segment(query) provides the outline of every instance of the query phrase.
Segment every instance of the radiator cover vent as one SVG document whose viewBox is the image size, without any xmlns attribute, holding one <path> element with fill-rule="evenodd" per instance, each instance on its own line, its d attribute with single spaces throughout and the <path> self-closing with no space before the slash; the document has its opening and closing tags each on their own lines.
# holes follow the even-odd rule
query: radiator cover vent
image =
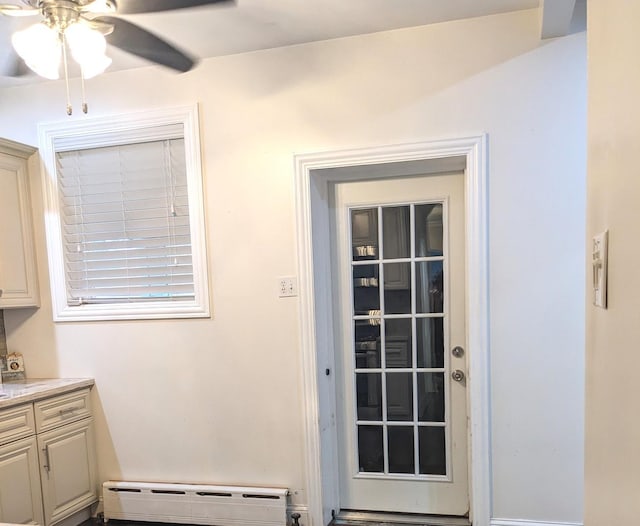
<svg viewBox="0 0 640 526">
<path fill-rule="evenodd" d="M 286 497 L 289 491 L 284 488 L 206 485 L 163 483 L 108 481 L 103 484 L 104 517 L 105 521 L 111 519 L 208 525 L 217 526 L 286 526 Z"/>
</svg>

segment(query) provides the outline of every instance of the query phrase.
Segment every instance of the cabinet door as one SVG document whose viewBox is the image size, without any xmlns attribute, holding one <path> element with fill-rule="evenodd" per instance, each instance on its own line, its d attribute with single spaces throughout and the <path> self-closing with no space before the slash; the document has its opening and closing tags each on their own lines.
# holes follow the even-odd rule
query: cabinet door
<svg viewBox="0 0 640 526">
<path fill-rule="evenodd" d="M 93 423 L 93 419 L 89 418 L 75 423 L 69 424 L 45 433 L 38 435 L 38 445 L 40 452 L 40 460 L 45 519 L 45 524 L 49 526 L 94 503 L 98 500 Z"/>
<path fill-rule="evenodd" d="M 39 298 L 34 249 L 33 231 L 31 217 L 31 207 L 28 184 L 27 161 L 26 159 L 3 153 L 0 142 L 0 304 L 0 308 L 39 306 Z"/>
<path fill-rule="evenodd" d="M 38 462 L 37 446 L 35 437 L 30 437 L 0 447 L 0 521 L 6 523 L 43 524 L 43 513 Z"/>
</svg>

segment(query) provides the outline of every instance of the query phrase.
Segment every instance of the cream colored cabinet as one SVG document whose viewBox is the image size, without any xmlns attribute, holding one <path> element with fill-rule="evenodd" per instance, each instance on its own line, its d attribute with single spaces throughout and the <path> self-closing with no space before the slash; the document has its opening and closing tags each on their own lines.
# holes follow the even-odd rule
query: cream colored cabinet
<svg viewBox="0 0 640 526">
<path fill-rule="evenodd" d="M 45 524 L 51 525 L 96 502 L 98 498 L 97 492 L 93 426 L 92 418 L 66 425 L 38 436 L 38 448 L 43 453 L 41 478 L 45 516 Z"/>
<path fill-rule="evenodd" d="M 93 421 L 90 407 L 89 388 L 68 393 L 0 411 L 0 522 L 20 523 L 25 524 L 36 523 L 51 526 L 94 504 L 98 499 L 98 490 Z"/>
<path fill-rule="evenodd" d="M 91 416 L 89 401 L 89 390 L 86 389 L 35 403 L 35 416 L 38 432 L 37 439 L 40 456 L 41 479 L 45 520 L 45 525 L 50 526 L 98 501 L 98 491 L 93 420 Z"/>
<path fill-rule="evenodd" d="M 43 513 L 37 443 L 35 436 L 35 424 L 33 404 L 26 404 L 0 411 L 0 522 L 10 523 L 43 524 Z"/>
<path fill-rule="evenodd" d="M 0 309 L 39 306 L 39 295 L 34 248 L 34 239 L 28 175 L 28 158 L 35 152 L 34 148 L 0 138 L 0 226 L 0 298 Z"/>
<path fill-rule="evenodd" d="M 35 524 L 43 524 L 43 512 L 38 461 L 37 445 L 35 437 L 30 437 L 0 446 L 0 521 L 8 523 Z"/>
</svg>

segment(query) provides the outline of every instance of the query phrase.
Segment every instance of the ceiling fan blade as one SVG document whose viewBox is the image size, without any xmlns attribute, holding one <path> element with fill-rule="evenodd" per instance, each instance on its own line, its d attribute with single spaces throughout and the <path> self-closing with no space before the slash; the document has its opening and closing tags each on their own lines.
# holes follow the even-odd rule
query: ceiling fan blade
<svg viewBox="0 0 640 526">
<path fill-rule="evenodd" d="M 223 3 L 233 3 L 235 0 L 117 0 L 117 10 L 118 14 L 127 14 L 146 13 L 172 10 Z"/>
<path fill-rule="evenodd" d="M 0 14 L 10 16 L 16 17 L 31 16 L 40 14 L 40 10 L 36 8 L 21 7 L 21 6 L 13 4 L 0 4 Z"/>
<path fill-rule="evenodd" d="M 82 7 L 82 13 L 110 14 L 116 12 L 116 6 L 115 2 L 108 0 L 92 0 L 87 4 Z"/>
<path fill-rule="evenodd" d="M 30 70 L 19 56 L 11 48 L 2 60 L 0 60 L 0 76 L 7 77 L 20 77 L 28 74 Z"/>
<path fill-rule="evenodd" d="M 90 19 L 95 22 L 104 23 L 113 26 L 113 31 L 105 37 L 109 44 L 132 54 L 181 72 L 189 71 L 195 64 L 194 60 L 172 45 L 139 26 L 119 18 L 107 16 L 101 16 Z"/>
</svg>

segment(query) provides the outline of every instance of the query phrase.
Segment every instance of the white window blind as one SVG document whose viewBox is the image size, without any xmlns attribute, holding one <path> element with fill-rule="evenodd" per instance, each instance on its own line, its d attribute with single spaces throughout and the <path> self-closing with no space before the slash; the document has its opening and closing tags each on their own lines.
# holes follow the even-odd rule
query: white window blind
<svg viewBox="0 0 640 526">
<path fill-rule="evenodd" d="M 184 138 L 168 138 L 130 144 L 62 151 L 56 151 L 56 171 L 58 182 L 63 253 L 68 305 L 125 303 L 189 300 L 195 297 Z"/>
</svg>

